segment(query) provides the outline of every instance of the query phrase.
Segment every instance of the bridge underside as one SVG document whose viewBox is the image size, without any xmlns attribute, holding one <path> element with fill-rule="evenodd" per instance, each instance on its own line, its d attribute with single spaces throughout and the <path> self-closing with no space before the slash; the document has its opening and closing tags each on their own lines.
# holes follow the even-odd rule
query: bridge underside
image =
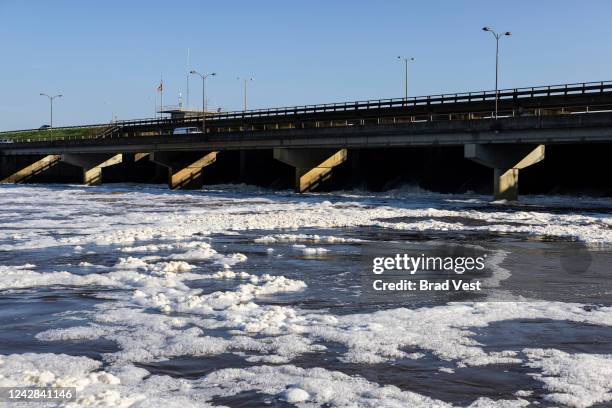
<svg viewBox="0 0 612 408">
<path fill-rule="evenodd" d="M 150 183 L 167 183 L 170 188 L 192 188 L 219 183 L 247 183 L 275 189 L 291 188 L 299 192 L 362 189 L 382 191 L 411 185 L 433 191 L 448 193 L 463 193 L 468 191 L 493 194 L 496 199 L 515 200 L 518 195 L 518 175 L 521 174 L 521 193 L 566 193 L 600 195 L 612 195 L 612 186 L 609 182 L 612 166 L 609 156 L 612 152 L 612 143 L 596 144 L 565 144 L 544 146 L 536 144 L 506 145 L 481 145 L 356 149 L 260 149 L 215 151 L 179 152 L 142 152 L 138 154 L 121 153 L 102 155 L 44 156 L 38 155 L 0 156 L 0 179 L 4 183 L 42 183 L 46 182 L 91 183 L 139 182 Z M 93 179 L 86 176 L 93 171 L 96 175 Z"/>
</svg>

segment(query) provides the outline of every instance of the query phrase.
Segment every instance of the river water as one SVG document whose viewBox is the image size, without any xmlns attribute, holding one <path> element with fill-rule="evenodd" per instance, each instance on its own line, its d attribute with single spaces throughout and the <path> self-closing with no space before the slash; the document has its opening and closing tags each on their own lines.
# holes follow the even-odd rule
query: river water
<svg viewBox="0 0 612 408">
<path fill-rule="evenodd" d="M 485 196 L 433 194 L 410 187 L 378 194 L 357 191 L 303 195 L 233 185 L 212 186 L 200 191 L 172 192 L 161 186 L 121 185 L 96 187 L 40 185 L 0 187 L 0 386 L 76 386 L 76 401 L 42 404 L 36 406 L 183 407 L 227 406 L 232 407 L 434 407 L 611 406 L 612 395 L 612 199 L 524 195 L 518 205 L 491 201 Z M 486 268 L 479 277 L 487 290 L 480 292 L 375 293 L 371 288 L 371 263 L 374 256 L 391 256 L 399 251 L 414 254 L 486 254 Z M 24 406 L 2 401 L 0 406 Z"/>
</svg>

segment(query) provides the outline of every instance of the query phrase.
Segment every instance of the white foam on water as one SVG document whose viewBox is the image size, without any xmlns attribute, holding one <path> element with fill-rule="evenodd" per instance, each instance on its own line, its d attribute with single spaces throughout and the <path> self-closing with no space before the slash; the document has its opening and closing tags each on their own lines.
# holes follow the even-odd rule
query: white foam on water
<svg viewBox="0 0 612 408">
<path fill-rule="evenodd" d="M 120 358 L 130 361 L 141 359 L 155 359 L 193 353 L 207 329 L 227 329 L 240 340 L 236 342 L 206 338 L 207 350 L 214 343 L 215 352 L 260 350 L 265 351 L 266 357 L 284 361 L 321 346 L 319 342 L 331 342 L 345 345 L 348 350 L 341 358 L 345 362 L 370 364 L 412 357 L 405 349 L 416 348 L 430 352 L 442 360 L 453 361 L 459 367 L 506 363 L 522 363 L 521 358 L 514 351 L 486 352 L 473 338 L 473 328 L 485 327 L 494 322 L 522 319 L 547 319 L 604 325 L 612 325 L 612 308 L 585 309 L 583 305 L 558 302 L 506 302 L 456 303 L 442 306 L 411 309 L 399 308 L 372 313 L 337 316 L 320 312 L 305 311 L 294 307 L 256 304 L 257 297 L 302 290 L 307 286 L 303 282 L 270 275 L 255 276 L 243 272 L 223 271 L 207 277 L 214 279 L 235 279 L 237 284 L 234 289 L 203 294 L 200 289 L 191 289 L 181 282 L 181 274 L 173 274 L 169 280 L 150 274 L 126 275 L 121 271 L 108 274 L 135 288 L 132 297 L 122 303 L 98 306 L 98 313 L 92 319 L 105 325 L 114 324 L 110 338 L 121 344 L 123 351 Z M 247 344 L 243 336 L 254 336 L 270 336 L 300 335 L 305 341 L 292 340 L 295 348 L 270 347 L 270 340 L 261 337 Z M 133 305 L 156 309 L 164 313 L 189 313 L 192 317 L 186 321 L 167 315 L 152 315 L 133 309 Z M 187 331 L 182 327 L 188 324 L 198 326 L 199 330 Z M 61 337 L 61 331 L 54 330 L 52 335 Z M 51 338 L 47 331 L 41 338 Z M 180 346 L 175 345 L 180 338 Z"/>
<path fill-rule="evenodd" d="M 268 244 L 277 243 L 326 243 L 330 244 L 339 243 L 354 243 L 363 242 L 363 240 L 355 238 L 349 238 L 333 236 L 323 236 L 315 234 L 276 234 L 272 235 L 267 235 L 254 239 L 254 243 L 264 243 Z"/>
<path fill-rule="evenodd" d="M 473 338 L 473 328 L 485 327 L 494 322 L 522 319 L 547 319 L 607 325 L 612 325 L 612 308 L 604 308 L 588 311 L 582 305 L 557 302 L 482 302 L 478 303 L 460 303 L 416 309 L 396 309 L 380 311 L 374 313 L 336 316 L 334 324 L 319 324 L 311 323 L 306 327 L 309 334 L 321 339 L 346 345 L 350 350 L 341 358 L 345 361 L 356 363 L 378 363 L 406 357 L 405 348 L 418 348 L 429 351 L 442 360 L 454 361 L 458 367 L 508 363 L 521 363 L 521 359 L 515 351 L 487 352 Z"/>
<path fill-rule="evenodd" d="M 312 256 L 317 255 L 321 255 L 326 253 L 330 250 L 325 248 L 319 247 L 318 248 L 308 247 L 303 244 L 295 244 L 291 246 L 295 250 L 300 252 L 305 255 L 309 255 Z"/>
<path fill-rule="evenodd" d="M 586 354 L 570 354 L 556 349 L 526 349 L 522 351 L 528 356 L 527 366 L 541 371 L 530 375 L 544 383 L 544 388 L 551 393 L 544 398 L 552 403 L 570 407 L 581 408 L 588 407 L 595 404 L 612 401 L 612 355 Z"/>
<path fill-rule="evenodd" d="M 59 404 L 53 403 L 37 403 L 36 405 L 45 407 L 58 406 L 69 408 L 95 407 L 132 408 L 157 407 L 212 407 L 205 400 L 211 396 L 198 395 L 190 383 L 165 377 L 144 378 L 149 374 L 146 370 L 131 366 L 116 367 L 111 370 L 102 370 L 100 362 L 84 357 L 78 357 L 61 354 L 39 354 L 29 353 L 0 356 L 0 387 L 74 387 L 76 391 L 75 401 L 66 401 Z M 23 403 L 19 402 L 13 403 L 6 402 L 1 406 L 12 407 L 22 407 Z"/>
<path fill-rule="evenodd" d="M 299 407 L 316 407 L 327 405 L 334 407 L 387 407 L 391 408 L 420 407 L 451 407 L 449 404 L 414 393 L 402 390 L 393 386 L 381 386 L 361 378 L 319 368 L 306 369 L 293 366 L 282 366 L 276 367 L 262 366 L 245 369 L 225 369 L 214 372 L 206 377 L 206 383 L 219 384 L 219 392 L 227 396 L 254 389 L 262 393 L 276 396 L 294 404 Z M 221 388 L 225 384 L 229 384 L 228 388 Z"/>
<path fill-rule="evenodd" d="M 349 349 L 340 359 L 347 362 L 370 364 L 411 357 L 404 349 L 417 348 L 431 352 L 442 360 L 454 361 L 459 366 L 523 362 L 515 352 L 485 352 L 479 344 L 472 340 L 472 328 L 485 327 L 493 322 L 517 319 L 549 319 L 612 325 L 612 315 L 609 308 L 586 310 L 582 305 L 557 302 L 527 303 L 523 302 L 453 304 L 431 308 L 386 310 L 374 313 L 339 316 L 309 312 L 286 306 L 261 306 L 253 302 L 257 297 L 304 289 L 304 282 L 266 275 L 258 276 L 230 271 L 220 272 L 210 278 L 247 280 L 231 290 L 202 294 L 196 289 L 190 289 L 182 283 L 183 273 L 176 273 L 174 267 L 162 278 L 155 275 L 172 264 L 163 262 L 151 265 L 131 258 L 124 258 L 117 264 L 122 268 L 132 267 L 145 272 L 119 271 L 83 277 L 62 273 L 62 280 L 89 278 L 98 281 L 102 277 L 111 280 L 112 284 L 130 285 L 136 289 L 127 305 L 102 305 L 93 320 L 105 325 L 112 324 L 112 334 L 105 336 L 121 345 L 122 351 L 108 359 L 119 361 L 145 361 L 182 355 L 205 355 L 233 351 L 256 351 L 265 353 L 259 361 L 288 361 L 298 355 L 322 348 L 318 341 L 342 343 Z M 88 329 L 67 329 L 41 333 L 40 338 L 46 340 L 71 338 L 76 336 L 87 337 L 108 334 L 104 326 Z M 165 313 L 177 312 L 197 315 L 186 321 L 163 315 L 155 316 L 133 309 L 133 305 L 155 308 Z M 205 336 L 203 329 L 230 328 L 236 337 L 233 341 Z M 254 334 L 269 336 L 299 335 L 304 339 L 293 338 L 287 347 L 283 338 L 275 338 L 276 343 L 268 339 L 245 340 L 245 336 Z M 201 327 L 201 329 L 183 329 L 187 324 Z M 44 280 L 39 283 L 46 285 L 51 282 Z"/>
<path fill-rule="evenodd" d="M 586 308 L 582 305 L 556 302 L 455 303 L 411 310 L 402 308 L 376 312 L 336 316 L 325 310 L 303 310 L 298 307 L 260 304 L 262 298 L 307 290 L 305 282 L 271 274 L 256 275 L 232 270 L 247 259 L 244 254 L 220 254 L 202 237 L 248 230 L 297 230 L 302 227 L 331 228 L 370 226 L 412 231 L 457 231 L 523 233 L 538 237 L 553 237 L 602 244 L 612 244 L 611 218 L 600 214 L 551 213 L 544 210 L 480 210 L 478 199 L 461 204 L 458 196 L 443 198 L 453 203 L 453 209 L 435 208 L 426 193 L 421 193 L 421 204 L 389 201 L 383 204 L 364 200 L 322 201 L 316 197 L 232 197 L 202 194 L 186 195 L 147 190 L 114 194 L 112 189 L 79 189 L 67 190 L 12 186 L 4 190 L 0 201 L 18 199 L 5 210 L 19 213 L 18 208 L 36 208 L 17 223 L 2 224 L 0 250 L 91 251 L 97 247 L 119 248 L 125 255 L 103 273 L 79 275 L 61 271 L 34 271 L 35 265 L 0 266 L 0 289 L 15 289 L 61 285 L 70 286 L 99 285 L 123 289 L 113 294 L 112 300 L 98 304 L 93 312 L 83 312 L 90 323 L 65 329 L 53 329 L 37 334 L 41 341 L 74 341 L 104 338 L 116 342 L 120 351 L 103 356 L 109 371 L 103 374 L 98 363 L 65 356 L 44 355 L 1 357 L 0 381 L 13 378 L 1 371 L 8 366 L 12 377 L 45 368 L 53 374 L 39 373 L 32 376 L 32 382 L 69 377 L 72 384 L 82 380 L 84 404 L 122 404 L 127 396 L 144 398 L 130 402 L 140 407 L 148 401 L 185 406 L 204 403 L 211 395 L 235 395 L 243 391 L 255 390 L 306 407 L 327 403 L 337 406 L 449 406 L 441 401 L 320 368 L 306 369 L 289 366 L 220 370 L 200 380 L 188 381 L 162 376 L 145 377 L 146 371 L 132 367 L 130 363 L 158 361 L 180 356 L 203 356 L 233 353 L 253 363 L 287 364 L 300 355 L 325 351 L 330 341 L 347 347 L 340 357 L 343 362 L 373 364 L 425 356 L 414 348 L 460 367 L 494 364 L 525 364 L 542 371 L 540 379 L 551 392 L 550 401 L 583 401 L 586 384 L 568 384 L 575 372 L 563 367 L 573 358 L 575 367 L 590 367 L 605 374 L 601 355 L 594 362 L 581 355 L 563 355 L 525 351 L 522 355 L 511 350 L 490 352 L 474 340 L 475 330 L 493 323 L 518 319 L 547 319 L 612 326 L 612 308 Z M 355 243 L 341 237 L 298 234 L 270 234 L 255 240 L 259 243 L 291 243 L 301 252 L 319 250 L 304 244 Z M 201 279 L 226 280 L 230 288 L 209 293 L 189 286 L 189 281 Z M 526 400 L 495 401 L 482 397 L 471 406 L 525 406 Z M 489 280 L 490 287 L 498 285 L 510 275 L 500 266 Z M 596 398 L 606 398 L 608 385 L 600 378 L 594 378 Z M 61 361 L 77 370 L 53 372 Z M 53 198 L 54 206 L 40 206 L 40 197 Z M 199 265 L 219 264 L 224 270 L 215 272 Z M 181 390 L 170 397 L 161 395 L 167 389 Z M 499 253 L 493 263 L 499 266 L 505 254 Z M 207 391 L 191 392 L 194 383 Z M 229 335 L 220 337 L 215 330 L 225 330 Z M 107 215 L 109 203 L 116 213 Z"/>
<path fill-rule="evenodd" d="M 446 408 L 451 408 L 450 404 L 389 385 L 380 385 L 362 378 L 320 368 L 305 369 L 289 365 L 281 366 L 257 366 L 245 369 L 224 369 L 216 371 L 200 379 L 190 380 L 149 374 L 146 370 L 129 365 L 122 365 L 103 370 L 100 363 L 89 358 L 64 355 L 27 353 L 20 355 L 0 356 L 0 386 L 76 387 L 76 401 L 61 404 L 68 408 L 100 406 L 105 407 L 133 408 L 156 407 L 223 407 L 212 403 L 213 398 L 237 396 L 246 391 L 255 391 L 275 399 L 289 402 L 300 408 L 310 408 L 325 405 L 333 407 Z M 479 399 L 469 407 L 514 407 L 525 406 L 519 401 L 496 401 L 489 399 Z M 6 405 L 18 407 L 21 403 Z"/>
<path fill-rule="evenodd" d="M 157 244 L 155 245 L 151 244 L 149 245 L 145 245 L 133 247 L 126 247 L 120 248 L 121 253 L 122 252 L 130 253 L 135 252 L 158 252 L 166 250 L 170 250 L 174 249 L 174 246 L 170 244 Z"/>
<path fill-rule="evenodd" d="M 26 265 L 24 266 L 0 266 L 0 290 L 13 289 L 19 289 L 46 286 L 54 286 L 58 285 L 73 286 L 94 286 L 98 285 L 105 286 L 118 286 L 117 282 L 103 275 L 96 274 L 86 275 L 76 275 L 65 271 L 55 272 L 37 272 L 30 270 L 34 265 Z"/>
<path fill-rule="evenodd" d="M 227 197 L 175 195 L 170 196 L 178 203 L 184 202 L 187 209 L 173 212 L 164 211 L 155 206 L 155 202 L 167 200 L 170 195 L 149 193 L 145 190 L 114 197 L 103 190 L 88 189 L 63 191 L 34 187 L 14 187 L 3 190 L 7 202 L 20 194 L 28 196 L 21 208 L 31 205 L 37 212 L 28 215 L 17 224 L 4 224 L 2 236 L 10 238 L 0 245 L 0 250 L 12 250 L 66 246 L 105 245 L 119 245 L 125 248 L 143 246 L 145 241 L 184 241 L 198 235 L 255 229 L 270 230 L 312 227 L 325 228 L 364 226 L 377 226 L 392 229 L 419 231 L 463 231 L 528 234 L 532 236 L 579 240 L 590 243 L 612 243 L 612 221 L 606 214 L 590 213 L 583 214 L 547 212 L 541 208 L 509 211 L 501 208 L 497 211 L 482 210 L 476 205 L 469 203 L 462 209 L 455 208 L 461 203 L 441 201 L 438 197 L 429 204 L 427 196 L 407 206 L 405 200 L 389 201 L 378 204 L 376 195 L 368 202 L 341 202 L 298 200 L 289 197 L 260 198 L 231 196 L 232 209 L 225 206 L 211 210 L 206 204 L 213 206 L 229 201 Z M 120 217 L 113 215 L 100 216 L 108 208 L 91 199 L 97 194 L 98 200 L 111 199 L 118 210 L 124 209 Z M 38 207 L 39 198 L 51 194 L 54 199 L 54 206 Z M 77 235 L 59 238 L 50 237 L 49 230 L 73 233 Z M 56 217 L 64 208 L 70 217 L 70 222 Z M 487 225 L 473 225 L 463 219 L 481 221 Z M 410 218 L 411 222 L 388 221 L 403 217 Z M 24 232 L 24 227 L 37 230 Z M 133 211 L 136 205 L 142 211 Z M 87 207 L 86 213 L 78 211 Z M 198 206 L 194 207 L 189 205 L 197 202 Z M 457 221 L 449 222 L 449 218 Z M 156 211 L 149 210 L 152 206 Z"/>
<path fill-rule="evenodd" d="M 302 253 L 305 255 L 320 255 L 325 254 L 329 252 L 329 249 L 328 249 L 320 247 L 317 248 L 307 247 L 302 249 Z"/>
</svg>

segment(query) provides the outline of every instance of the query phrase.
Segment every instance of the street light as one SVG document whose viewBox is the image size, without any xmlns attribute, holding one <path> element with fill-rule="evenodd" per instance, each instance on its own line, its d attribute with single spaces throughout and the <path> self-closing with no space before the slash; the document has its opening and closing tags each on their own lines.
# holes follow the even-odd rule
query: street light
<svg viewBox="0 0 612 408">
<path fill-rule="evenodd" d="M 200 76 L 202 80 L 202 107 L 203 111 L 202 126 L 202 133 L 205 134 L 206 132 L 206 94 L 205 85 L 206 79 L 210 76 L 216 76 L 216 72 L 205 74 L 203 74 L 197 71 L 191 69 L 190 74 Z"/>
<path fill-rule="evenodd" d="M 408 66 L 409 62 L 413 62 L 416 60 L 412 57 L 407 57 L 397 56 L 398 61 L 399 60 L 403 60 L 405 64 L 405 98 L 407 101 L 408 97 Z"/>
<path fill-rule="evenodd" d="M 50 104 L 50 128 L 54 127 L 53 126 L 53 101 L 55 98 L 59 98 L 63 96 L 64 95 L 59 94 L 57 95 L 51 96 L 45 93 L 40 93 L 40 96 L 45 96 L 49 98 Z"/>
<path fill-rule="evenodd" d="M 497 120 L 498 114 L 498 84 L 499 62 L 499 41 L 502 36 L 511 36 L 511 32 L 508 31 L 504 33 L 498 33 L 489 27 L 486 26 L 481 29 L 484 31 L 490 32 L 494 37 L 496 41 L 496 54 L 495 77 L 495 117 Z"/>
<path fill-rule="evenodd" d="M 247 85 L 249 81 L 254 81 L 254 78 L 252 77 L 245 78 L 237 77 L 238 80 L 243 80 L 244 82 L 244 111 L 248 110 L 247 109 Z"/>
</svg>

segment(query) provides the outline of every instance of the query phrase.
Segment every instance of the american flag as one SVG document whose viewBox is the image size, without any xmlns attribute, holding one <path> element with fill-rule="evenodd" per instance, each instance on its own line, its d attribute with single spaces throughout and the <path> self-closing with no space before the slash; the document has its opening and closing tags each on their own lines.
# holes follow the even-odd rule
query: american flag
<svg viewBox="0 0 612 408">
<path fill-rule="evenodd" d="M 163 80 L 160 80 L 160 83 L 158 87 L 157 86 L 157 91 L 160 92 L 164 91 L 163 90 Z"/>
</svg>

